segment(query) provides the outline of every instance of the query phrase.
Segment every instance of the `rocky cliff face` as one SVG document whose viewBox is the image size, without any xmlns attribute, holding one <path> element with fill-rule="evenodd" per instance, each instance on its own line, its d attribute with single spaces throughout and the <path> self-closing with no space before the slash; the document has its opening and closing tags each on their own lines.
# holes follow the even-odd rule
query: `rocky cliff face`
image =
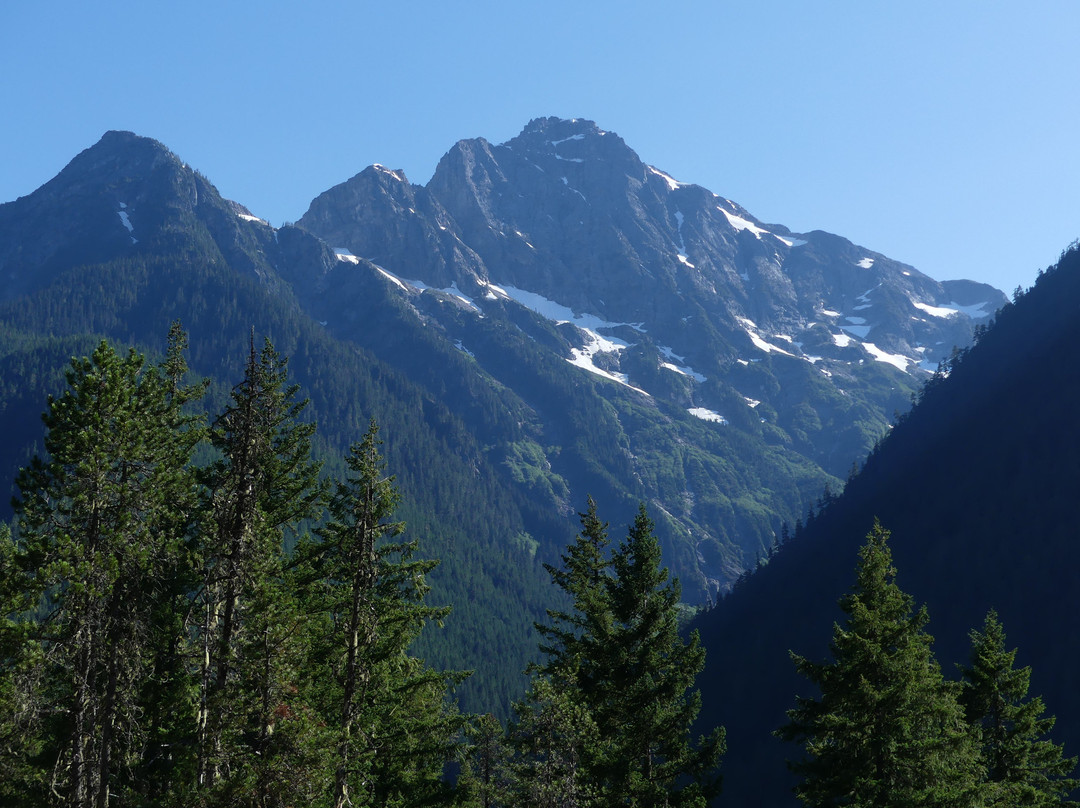
<svg viewBox="0 0 1080 808">
<path fill-rule="evenodd" d="M 127 338 L 145 328 L 162 335 L 174 316 L 203 329 L 215 311 L 245 332 L 251 322 L 273 336 L 318 332 L 319 349 L 295 342 L 316 379 L 335 373 L 321 359 L 343 349 L 364 358 L 377 378 L 398 373 L 416 387 L 399 418 L 431 419 L 436 412 L 453 412 L 455 421 L 439 428 L 482 451 L 486 489 L 417 493 L 430 524 L 460 520 L 460 501 L 512 500 L 515 544 L 552 559 L 576 528 L 576 513 L 591 493 L 614 525 L 626 523 L 643 500 L 657 519 L 666 559 L 692 602 L 713 597 L 750 566 L 830 487 L 834 492 L 933 368 L 1005 299 L 998 291 L 970 281 L 940 282 L 838 236 L 763 223 L 738 204 L 644 163 L 622 139 L 586 120 L 536 119 L 507 144 L 467 139 L 450 148 L 427 186 L 412 185 L 402 173 L 374 165 L 315 199 L 297 227 L 274 228 L 218 194 L 211 184 L 155 140 L 111 132 L 35 193 L 0 207 L 0 305 L 19 313 L 19 328 L 52 330 L 59 319 L 31 320 L 79 294 L 69 327 Z M 342 413 L 342 401 L 317 401 L 319 412 Z M 96 290 L 95 272 L 126 288 Z M 247 292 L 226 292 L 240 278 Z M 432 463 L 414 450 L 410 463 Z"/>
<path fill-rule="evenodd" d="M 867 447 L 868 432 L 879 432 L 913 388 L 959 345 L 968 345 L 974 324 L 985 322 L 1006 299 L 997 289 L 969 281 L 939 283 L 913 268 L 826 232 L 796 234 L 781 225 L 764 224 L 734 202 L 696 185 L 680 182 L 640 160 L 622 139 L 588 121 L 547 118 L 531 121 L 517 138 L 496 146 L 482 139 L 461 141 L 445 154 L 427 187 L 413 186 L 400 174 L 374 166 L 317 198 L 298 225 L 420 287 L 454 288 L 470 300 L 481 301 L 495 285 L 566 308 L 564 319 L 595 318 L 595 337 L 618 337 L 621 344 L 605 353 L 603 370 L 629 374 L 629 384 L 661 396 L 665 385 L 647 382 L 652 370 L 681 373 L 692 383 L 678 386 L 674 398 L 692 411 L 720 411 L 732 398 L 741 399 L 787 433 L 795 446 L 838 475 Z M 633 367 L 638 354 L 625 347 L 638 347 L 654 355 L 656 368 Z M 858 430 L 829 416 L 854 412 Z M 864 420 L 862 409 L 879 414 Z"/>
</svg>

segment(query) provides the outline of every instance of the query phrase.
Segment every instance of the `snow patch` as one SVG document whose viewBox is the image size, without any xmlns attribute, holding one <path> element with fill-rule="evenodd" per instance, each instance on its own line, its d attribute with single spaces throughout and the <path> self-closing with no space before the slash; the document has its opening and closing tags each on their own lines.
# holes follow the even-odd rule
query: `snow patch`
<svg viewBox="0 0 1080 808">
<path fill-rule="evenodd" d="M 377 271 L 404 291 L 409 291 L 409 287 L 400 279 L 388 271 L 376 265 Z M 349 256 L 340 256 L 338 257 L 344 260 L 348 260 Z"/>
<path fill-rule="evenodd" d="M 750 320 L 746 318 L 737 318 L 743 325 L 752 342 L 758 349 L 768 353 L 774 352 L 789 356 L 796 357 L 792 353 L 767 342 L 760 336 L 758 327 Z"/>
<path fill-rule="evenodd" d="M 861 268 L 868 269 L 872 267 L 875 261 L 875 259 L 868 257 L 864 257 L 856 264 Z"/>
<path fill-rule="evenodd" d="M 388 168 L 380 164 L 376 163 L 371 167 L 380 172 L 388 175 L 399 181 L 406 181 L 403 173 Z"/>
<path fill-rule="evenodd" d="M 549 141 L 550 145 L 556 148 L 561 144 L 568 141 L 579 141 L 585 139 L 585 135 L 580 133 L 568 137 L 553 141 Z"/>
<path fill-rule="evenodd" d="M 990 316 L 994 313 L 993 304 L 990 300 L 985 302 L 968 305 L 963 305 L 955 302 L 951 302 L 945 305 L 974 319 L 982 319 Z"/>
<path fill-rule="evenodd" d="M 337 260 L 355 264 L 359 264 L 360 258 L 351 253 L 346 247 L 335 247 L 333 250 L 337 259 Z M 387 272 L 380 268 L 380 271 Z"/>
<path fill-rule="evenodd" d="M 660 366 L 661 367 L 691 378 L 700 383 L 704 383 L 707 379 L 703 374 L 699 373 L 688 367 L 679 365 L 669 362 L 662 362 Z"/>
<path fill-rule="evenodd" d="M 880 349 L 873 343 L 865 342 L 861 343 L 862 347 L 868 351 L 875 360 L 893 365 L 902 371 L 907 371 L 908 365 L 912 362 L 907 357 L 897 354 L 890 354 Z"/>
<path fill-rule="evenodd" d="M 251 215 L 252 214 L 237 213 L 238 218 L 246 221 L 255 222 L 268 226 L 269 226 L 269 222 L 257 216 Z"/>
<path fill-rule="evenodd" d="M 671 191 L 675 191 L 684 184 L 677 181 L 669 175 L 652 166 L 646 166 L 646 169 L 651 173 L 663 179 Z"/>
<path fill-rule="evenodd" d="M 935 306 L 920 302 L 912 301 L 913 305 L 918 309 L 932 316 L 942 318 L 949 318 L 959 313 L 957 309 L 941 306 Z"/>
<path fill-rule="evenodd" d="M 724 425 L 728 424 L 727 419 L 723 416 L 716 412 L 702 407 L 697 407 L 688 409 L 689 414 L 703 420 Z"/>
<path fill-rule="evenodd" d="M 453 282 L 449 288 L 440 289 L 439 291 L 456 298 L 464 303 L 468 307 L 478 313 L 482 310 L 477 306 L 475 302 L 458 289 L 456 282 Z"/>
<path fill-rule="evenodd" d="M 568 178 L 566 176 L 562 176 L 560 179 L 566 187 L 567 187 L 587 202 L 586 197 L 578 190 L 570 186 Z"/>
<path fill-rule="evenodd" d="M 849 334 L 833 334 L 832 337 L 834 344 L 839 347 L 848 347 L 854 340 Z"/>
<path fill-rule="evenodd" d="M 535 247 L 528 241 L 528 237 L 519 230 L 514 230 L 515 235 L 522 239 L 526 245 L 530 248 L 535 250 Z"/>
<path fill-rule="evenodd" d="M 571 350 L 571 358 L 565 360 L 572 364 L 594 374 L 623 385 L 646 396 L 651 397 L 647 392 L 630 384 L 628 374 L 611 372 L 597 366 L 594 361 L 595 354 L 622 350 L 628 345 L 621 341 L 608 339 L 586 329 L 584 332 L 588 341 L 584 348 L 575 348 Z"/>
<path fill-rule="evenodd" d="M 120 210 L 118 213 L 123 225 L 129 233 L 132 233 L 134 228 L 130 220 L 129 216 L 124 210 Z"/>
<path fill-rule="evenodd" d="M 658 346 L 658 350 L 670 361 L 665 363 L 661 363 L 661 367 L 663 367 L 691 378 L 700 383 L 706 382 L 706 376 L 698 372 L 689 367 L 684 364 L 684 357 L 674 354 L 671 348 L 664 346 Z"/>
<path fill-rule="evenodd" d="M 685 218 L 681 211 L 677 210 L 674 215 L 676 219 L 679 238 L 678 252 L 677 256 L 680 262 L 690 268 L 694 268 L 694 264 L 689 261 L 685 241 L 682 230 Z"/>
<path fill-rule="evenodd" d="M 558 324 L 571 323 L 585 334 L 586 344 L 583 348 L 571 348 L 571 357 L 567 361 L 594 374 L 619 383 L 644 395 L 649 396 L 647 392 L 631 385 L 627 374 L 611 372 L 597 366 L 594 361 L 595 354 L 601 353 L 620 352 L 630 345 L 617 338 L 599 334 L 600 329 L 607 330 L 627 326 L 643 332 L 643 324 L 617 323 L 606 321 L 592 314 L 577 314 L 571 309 L 537 294 L 511 286 L 499 287 L 489 283 L 486 294 L 511 299 L 543 317 Z"/>
<path fill-rule="evenodd" d="M 772 235 L 770 232 L 756 225 L 744 218 L 729 212 L 718 205 L 717 210 L 724 214 L 731 226 L 737 230 L 747 230 L 753 233 L 756 238 L 760 239 L 762 235 Z"/>
</svg>

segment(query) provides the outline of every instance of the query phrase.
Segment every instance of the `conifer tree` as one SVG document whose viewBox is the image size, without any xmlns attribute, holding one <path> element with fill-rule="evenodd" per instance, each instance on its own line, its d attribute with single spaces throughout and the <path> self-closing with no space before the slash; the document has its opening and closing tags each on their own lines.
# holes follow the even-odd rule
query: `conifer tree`
<svg viewBox="0 0 1080 808">
<path fill-rule="evenodd" d="M 42 650 L 36 639 L 35 622 L 30 617 L 40 589 L 32 580 L 32 573 L 22 568 L 19 558 L 19 549 L 7 524 L 0 524 L 0 805 L 25 806 L 41 804 L 44 800 L 35 760 L 43 747 L 41 720 L 48 706 L 38 687 L 42 670 L 40 654 Z"/>
<path fill-rule="evenodd" d="M 467 746 L 463 751 L 463 764 L 457 787 L 461 803 L 472 808 L 495 808 L 510 804 L 511 775 L 510 766 L 510 746 L 500 721 L 492 714 L 488 713 L 473 717 L 465 729 Z"/>
<path fill-rule="evenodd" d="M 68 391 L 50 400 L 44 417 L 46 457 L 36 457 L 19 475 L 16 507 L 21 545 L 14 560 L 26 598 L 44 597 L 44 611 L 35 623 L 33 642 L 20 648 L 40 663 L 35 691 L 44 695 L 43 750 L 54 762 L 46 791 L 63 805 L 105 807 L 115 800 L 131 800 L 146 785 L 131 774 L 158 740 L 148 734 L 151 693 L 145 683 L 163 672 L 155 646 L 162 641 L 178 642 L 175 625 L 161 623 L 161 615 L 169 610 L 179 569 L 183 567 L 195 506 L 190 458 L 201 433 L 197 420 L 182 413 L 183 405 L 202 389 L 180 389 L 168 372 L 150 365 L 134 350 L 122 357 L 103 341 L 89 358 L 74 359 L 67 373 Z"/>
<path fill-rule="evenodd" d="M 526 808 L 583 808 L 600 805 L 598 787 L 590 771 L 589 756 L 600 740 L 597 728 L 585 706 L 573 698 L 570 691 L 560 688 L 543 676 L 534 679 L 527 697 L 515 707 L 519 719 L 511 730 L 511 741 L 518 752 L 511 766 L 512 773 L 509 804 Z"/>
<path fill-rule="evenodd" d="M 994 610 L 987 614 L 982 631 L 972 630 L 970 664 L 962 669 L 963 679 L 960 700 L 968 720 L 980 730 L 982 756 L 987 786 L 985 792 L 986 806 L 1075 806 L 1076 802 L 1066 802 L 1065 797 L 1079 785 L 1072 776 L 1077 758 L 1065 758 L 1062 747 L 1047 739 L 1056 718 L 1043 715 L 1045 709 L 1041 698 L 1028 698 L 1031 668 L 1015 668 L 1016 649 L 1006 650 L 1005 632 Z"/>
<path fill-rule="evenodd" d="M 376 422 L 372 420 L 362 440 L 352 446 L 346 460 L 347 474 L 330 501 L 330 520 L 319 532 L 321 543 L 302 546 L 298 556 L 306 559 L 314 582 L 309 609 L 326 614 L 326 626 L 320 648 L 330 686 L 324 709 L 327 722 L 335 728 L 333 804 L 338 808 L 348 805 L 435 805 L 453 796 L 443 777 L 444 765 L 457 754 L 457 740 L 465 720 L 450 706 L 448 690 L 464 678 L 463 674 L 436 671 L 409 654 L 409 647 L 428 623 L 445 618 L 450 608 L 426 605 L 427 577 L 438 561 L 414 559 L 417 541 L 394 541 L 406 528 L 394 516 L 400 500 L 393 477 L 386 476 Z"/>
<path fill-rule="evenodd" d="M 233 389 L 231 403 L 215 421 L 209 437 L 222 456 L 207 472 L 210 518 L 201 548 L 204 578 L 200 602 L 201 681 L 197 739 L 196 786 L 217 791 L 227 800 L 244 793 L 248 804 L 285 804 L 306 799 L 314 786 L 303 775 L 314 777 L 325 769 L 314 761 L 319 745 L 304 737 L 319 725 L 309 713 L 298 686 L 306 659 L 309 627 L 298 606 L 296 590 L 287 579 L 284 546 L 288 533 L 297 533 L 302 522 L 320 514 L 323 488 L 318 479 L 320 465 L 311 459 L 311 438 L 316 425 L 300 420 L 307 401 L 297 398 L 298 386 L 287 384 L 287 360 L 277 353 L 268 339 L 256 355 L 253 338 L 243 380 Z"/>
<path fill-rule="evenodd" d="M 602 660 L 601 652 L 613 628 L 607 581 L 610 575 L 608 524 L 598 518 L 595 501 L 589 496 L 586 511 L 579 514 L 582 527 L 574 542 L 561 558 L 562 568 L 548 564 L 544 565 L 552 580 L 571 600 L 571 611 L 548 609 L 549 624 L 535 624 L 542 638 L 540 650 L 547 658 L 537 671 L 550 678 L 561 690 L 570 687 L 588 692 L 576 696 L 580 701 L 589 702 L 592 692 L 604 678 L 605 672 L 596 667 Z"/>
<path fill-rule="evenodd" d="M 571 612 L 551 611 L 552 626 L 537 626 L 546 640 L 540 647 L 549 657 L 536 673 L 548 677 L 553 690 L 571 703 L 558 708 L 575 718 L 570 727 L 596 727 L 576 745 L 585 750 L 582 794 L 598 800 L 596 804 L 671 805 L 703 805 L 719 791 L 718 765 L 725 741 L 722 728 L 693 744 L 689 731 L 700 707 L 700 694 L 692 686 L 705 661 L 696 633 L 685 643 L 678 633 L 679 586 L 660 565 L 660 548 L 643 505 L 623 543 L 608 560 L 606 526 L 597 517 L 592 499 L 582 517 L 582 531 L 563 559 L 563 569 L 548 568 L 555 582 L 573 600 Z M 543 700 L 531 712 L 543 715 Z M 563 747 L 570 748 L 569 738 L 562 739 Z"/>
<path fill-rule="evenodd" d="M 889 532 L 876 522 L 860 552 L 854 588 L 839 601 L 847 621 L 834 627 L 830 662 L 816 663 L 792 653 L 795 666 L 820 689 L 820 698 L 798 697 L 796 707 L 787 713 L 791 722 L 777 732 L 785 740 L 805 742 L 806 757 L 790 767 L 804 778 L 795 793 L 808 806 L 847 806 L 869 808 L 920 806 L 951 808 L 978 805 L 978 757 L 974 736 L 969 730 L 957 698 L 958 685 L 945 681 L 931 651 L 932 640 L 925 630 L 928 619 L 925 607 L 914 612 L 912 599 L 897 586 L 888 543 Z"/>
<path fill-rule="evenodd" d="M 705 652 L 695 631 L 685 643 L 678 633 L 679 583 L 668 579 L 668 569 L 661 567 L 661 552 L 653 523 L 642 504 L 626 538 L 612 557 L 613 576 L 606 580 L 614 628 L 603 654 L 608 678 L 605 697 L 593 710 L 593 717 L 601 728 L 619 728 L 601 767 L 612 799 L 620 804 L 668 806 L 684 805 L 703 806 L 720 791 L 720 780 L 716 771 L 724 749 L 724 732 L 721 727 L 692 744 L 690 730 L 700 708 L 700 692 L 692 690 L 697 674 L 704 668 Z"/>
</svg>

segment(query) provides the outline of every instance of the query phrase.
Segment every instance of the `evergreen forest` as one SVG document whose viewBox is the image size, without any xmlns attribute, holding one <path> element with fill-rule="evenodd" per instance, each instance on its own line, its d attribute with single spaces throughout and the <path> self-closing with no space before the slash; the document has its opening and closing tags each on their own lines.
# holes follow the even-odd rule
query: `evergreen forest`
<svg viewBox="0 0 1080 808">
<path fill-rule="evenodd" d="M 213 384 L 189 379 L 186 332 L 175 323 L 160 362 L 104 342 L 68 366 L 65 391 L 46 402 L 44 447 L 18 474 L 14 523 L 0 534 L 0 801 L 5 805 L 111 806 L 721 806 L 725 729 L 698 726 L 705 653 L 699 634 L 683 626 L 679 584 L 663 565 L 654 523 L 643 504 L 618 544 L 589 497 L 575 538 L 547 571 L 561 603 L 537 623 L 539 660 L 524 671 L 529 685 L 509 716 L 461 712 L 454 694 L 473 672 L 431 667 L 418 652 L 418 638 L 453 620 L 456 605 L 430 605 L 427 579 L 440 560 L 424 556 L 424 538 L 399 519 L 400 493 L 382 455 L 379 425 L 372 419 L 331 473 L 314 458 L 317 426 L 282 354 L 251 334 L 244 373 L 212 416 L 200 403 Z M 807 806 L 1068 806 L 1076 761 L 1048 737 L 1055 720 L 1029 691 L 1031 669 L 1018 665 L 996 611 L 970 632 L 969 661 L 950 679 L 933 654 L 928 612 L 897 586 L 887 530 L 875 522 L 862 547 L 825 662 L 793 652 L 790 664 L 817 695 L 791 694 L 787 720 L 775 733 L 787 746 L 798 798 Z"/>
<path fill-rule="evenodd" d="M 427 578 L 439 560 L 426 558 L 397 515 L 400 498 L 393 476 L 387 475 L 376 421 L 352 444 L 336 479 L 323 473 L 311 450 L 317 425 L 301 416 L 307 404 L 288 377 L 288 362 L 267 339 L 258 350 L 253 335 L 243 377 L 212 419 L 197 406 L 210 384 L 187 380 L 186 335 L 177 323 L 170 332 L 166 355 L 158 364 L 102 341 L 90 355 L 72 360 L 64 393 L 47 401 L 44 448 L 18 476 L 14 526 L 3 529 L 0 553 L 0 803 L 15 805 L 113 806 L 138 805 L 426 805 L 563 804 L 567 793 L 583 805 L 613 802 L 702 804 L 716 789 L 722 733 L 696 744 L 689 738 L 700 700 L 692 686 L 705 656 L 696 639 L 685 641 L 678 632 L 679 587 L 660 566 L 660 545 L 644 508 L 622 545 L 606 553 L 606 532 L 591 506 L 572 560 L 594 545 L 599 552 L 588 564 L 550 570 L 574 608 L 550 615 L 548 665 L 530 671 L 532 686 L 506 731 L 493 715 L 468 715 L 458 710 L 454 691 L 472 672 L 434 669 L 415 653 L 422 630 L 451 619 L 449 607 L 427 604 Z"/>
</svg>

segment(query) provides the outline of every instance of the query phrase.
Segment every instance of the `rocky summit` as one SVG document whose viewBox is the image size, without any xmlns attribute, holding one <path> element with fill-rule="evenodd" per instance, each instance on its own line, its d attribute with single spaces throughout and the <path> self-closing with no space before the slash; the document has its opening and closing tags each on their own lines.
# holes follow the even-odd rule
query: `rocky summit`
<svg viewBox="0 0 1080 808">
<path fill-rule="evenodd" d="M 463 502 L 500 503 L 513 534 L 502 538 L 508 550 L 536 561 L 557 558 L 590 494 L 615 526 L 627 524 L 640 501 L 656 516 L 666 560 L 692 603 L 712 599 L 771 550 L 789 525 L 836 490 L 935 369 L 1007 300 L 998 289 L 970 281 L 940 281 L 826 231 L 800 233 L 762 221 L 733 201 L 646 164 L 619 136 L 583 119 L 538 118 L 505 144 L 463 139 L 447 151 L 427 185 L 414 185 L 403 173 L 374 164 L 317 197 L 297 225 L 275 228 L 217 193 L 212 184 L 157 141 L 111 131 L 40 189 L 0 208 L 0 271 L 5 323 L 20 334 L 101 334 L 123 340 L 149 340 L 177 316 L 193 331 L 194 364 L 216 373 L 224 346 L 202 344 L 208 330 L 283 334 L 300 379 L 346 371 L 323 366 L 334 351 L 345 351 L 366 378 L 406 380 L 378 403 L 355 390 L 347 406 L 370 415 L 429 419 L 433 443 L 422 450 L 404 438 L 399 463 L 429 464 L 428 452 L 445 452 L 475 472 L 474 489 L 441 494 L 415 491 L 417 509 L 432 526 L 454 521 Z M 311 394 L 321 422 L 336 425 L 344 404 Z"/>
</svg>

